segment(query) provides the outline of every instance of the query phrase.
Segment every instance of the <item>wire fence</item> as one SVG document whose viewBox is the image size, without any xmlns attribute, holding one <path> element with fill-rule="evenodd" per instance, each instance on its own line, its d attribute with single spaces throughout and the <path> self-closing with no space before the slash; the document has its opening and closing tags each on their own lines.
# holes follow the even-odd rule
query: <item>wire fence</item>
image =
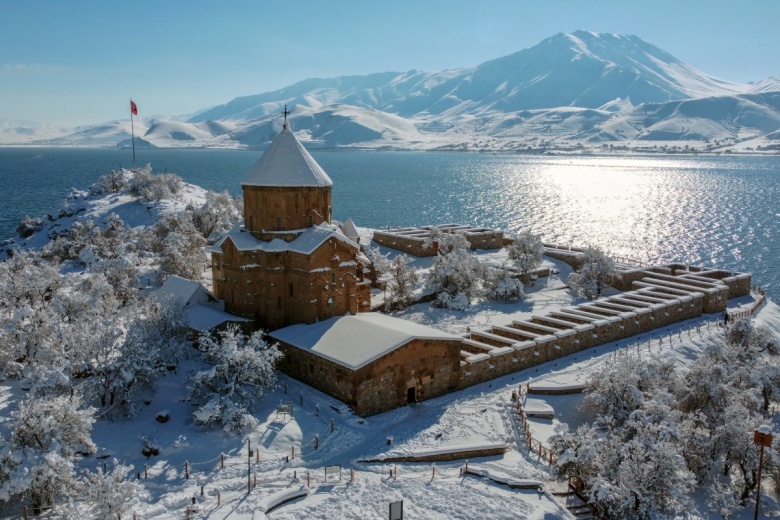
<svg viewBox="0 0 780 520">
<path fill-rule="evenodd" d="M 753 286 L 750 291 L 755 300 L 752 304 L 737 310 L 727 311 L 727 320 L 731 322 L 741 319 L 753 317 L 763 305 L 766 300 L 766 295 L 765 290 L 761 287 Z"/>
</svg>

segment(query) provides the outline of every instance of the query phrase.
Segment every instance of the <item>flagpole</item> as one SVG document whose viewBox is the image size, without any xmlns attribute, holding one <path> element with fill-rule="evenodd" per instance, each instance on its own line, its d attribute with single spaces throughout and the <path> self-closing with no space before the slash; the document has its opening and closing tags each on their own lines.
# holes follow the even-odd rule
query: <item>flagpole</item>
<svg viewBox="0 0 780 520">
<path fill-rule="evenodd" d="M 133 120 L 132 101 L 132 97 L 130 100 L 131 111 L 130 109 L 131 121 L 131 140 L 132 146 L 133 162 L 133 166 L 135 166 L 136 162 L 135 154 L 134 139 L 134 125 Z"/>
</svg>

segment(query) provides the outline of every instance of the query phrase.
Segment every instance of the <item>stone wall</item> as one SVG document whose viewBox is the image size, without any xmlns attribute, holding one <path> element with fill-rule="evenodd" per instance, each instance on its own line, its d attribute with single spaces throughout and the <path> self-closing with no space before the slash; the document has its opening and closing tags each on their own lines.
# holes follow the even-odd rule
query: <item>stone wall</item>
<svg viewBox="0 0 780 520">
<path fill-rule="evenodd" d="M 436 250 L 432 247 L 424 247 L 425 240 L 428 236 L 429 227 L 416 229 L 412 228 L 405 228 L 397 230 L 374 231 L 373 240 L 378 244 L 419 257 L 427 257 L 436 255 Z M 497 249 L 502 247 L 504 243 L 504 237 L 503 232 L 495 230 L 483 230 L 473 231 L 466 229 L 460 231 L 456 229 L 450 232 L 458 232 L 463 234 L 469 243 L 471 249 Z"/>
<path fill-rule="evenodd" d="M 310 255 L 289 251 L 238 251 L 230 240 L 224 241 L 222 253 L 212 253 L 213 290 L 216 296 L 225 301 L 225 311 L 256 320 L 260 326 L 271 330 L 296 323 L 311 323 L 334 316 L 356 313 L 370 308 L 370 287 L 362 278 L 362 265 L 353 261 L 341 261 L 355 258 L 355 249 L 344 242 L 331 237 Z"/>
<path fill-rule="evenodd" d="M 386 247 L 400 251 L 418 257 L 426 257 L 435 255 L 433 248 L 424 248 L 424 239 L 415 237 L 407 237 L 394 234 L 390 232 L 378 231 L 374 231 L 373 237 L 373 241 Z"/>
<path fill-rule="evenodd" d="M 460 376 L 459 352 L 460 340 L 450 340 L 415 339 L 369 364 L 354 371 L 302 349 L 280 342 L 280 348 L 285 355 L 278 367 L 287 374 L 345 402 L 360 416 L 369 416 L 406 405 L 410 387 L 414 389 L 414 401 L 420 401 L 448 393 L 457 388 L 457 381 Z"/>
<path fill-rule="evenodd" d="M 426 454 L 394 457 L 385 457 L 378 459 L 364 459 L 359 461 L 368 463 L 377 462 L 381 463 L 396 462 L 433 462 L 458 460 L 499 455 L 503 455 L 507 450 L 506 444 L 493 447 L 485 447 L 477 449 L 462 449 L 450 451 Z"/>
<path fill-rule="evenodd" d="M 302 229 L 325 222 L 330 224 L 331 218 L 331 187 L 272 187 L 243 185 L 245 227 L 252 232 L 259 240 L 271 240 L 274 236 L 264 235 L 263 231 L 295 230 Z"/>
<path fill-rule="evenodd" d="M 703 293 L 694 293 L 672 297 L 659 298 L 646 296 L 651 299 L 663 299 L 663 302 L 655 303 L 641 299 L 647 295 L 660 294 L 645 290 L 639 290 L 554 312 L 547 316 L 534 316 L 530 320 L 514 322 L 512 327 L 526 328 L 537 336 L 527 341 L 518 336 L 512 337 L 511 328 L 496 329 L 492 332 L 477 331 L 471 336 L 489 347 L 480 349 L 476 345 L 465 353 L 461 362 L 462 372 L 459 388 L 464 388 L 585 350 L 600 345 L 625 339 L 682 321 L 701 316 L 705 299 Z M 568 328 L 559 324 L 561 328 L 548 334 L 541 334 L 543 328 L 552 328 L 556 320 L 563 322 L 568 319 L 590 322 Z M 616 309 L 631 304 L 632 297 L 636 298 L 634 310 L 622 312 Z M 470 349 L 470 344 L 466 341 L 463 349 Z"/>
</svg>

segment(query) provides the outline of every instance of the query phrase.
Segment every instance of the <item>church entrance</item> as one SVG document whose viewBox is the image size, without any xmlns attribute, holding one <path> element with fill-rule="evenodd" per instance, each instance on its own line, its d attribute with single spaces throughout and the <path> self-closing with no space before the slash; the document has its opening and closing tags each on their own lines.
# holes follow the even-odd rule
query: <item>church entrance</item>
<svg viewBox="0 0 780 520">
<path fill-rule="evenodd" d="M 407 390 L 407 404 L 414 403 L 416 402 L 416 387 L 409 387 Z"/>
</svg>

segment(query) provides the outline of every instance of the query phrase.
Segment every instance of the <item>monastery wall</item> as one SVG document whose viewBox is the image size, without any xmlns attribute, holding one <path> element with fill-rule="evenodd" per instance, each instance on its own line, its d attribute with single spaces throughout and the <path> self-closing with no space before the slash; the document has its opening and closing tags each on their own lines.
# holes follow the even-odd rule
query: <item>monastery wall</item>
<svg viewBox="0 0 780 520">
<path fill-rule="evenodd" d="M 459 362 L 460 340 L 450 340 L 415 339 L 373 363 L 356 371 L 355 375 L 358 389 L 359 401 L 356 411 L 359 415 L 371 415 L 393 409 L 407 404 L 408 390 L 413 387 L 416 402 L 446 394 L 456 389 L 460 371 Z M 388 380 L 388 374 L 393 375 Z"/>
<path fill-rule="evenodd" d="M 601 345 L 626 339 L 683 321 L 701 316 L 706 298 L 703 293 L 694 292 L 674 297 L 644 289 L 635 291 L 553 312 L 546 316 L 533 316 L 528 320 L 513 322 L 512 327 L 495 327 L 489 331 L 474 331 L 469 339 L 464 340 L 461 364 L 461 377 L 458 388 L 464 388 Z M 631 311 L 621 311 L 617 309 L 631 304 L 636 306 Z M 563 322 L 579 323 L 567 328 Z M 664 296 L 664 301 L 653 302 L 658 296 Z M 520 339 L 523 334 L 534 337 L 530 339 Z"/>
<path fill-rule="evenodd" d="M 373 240 L 378 244 L 419 257 L 435 256 L 436 251 L 433 247 L 425 248 L 424 243 L 430 232 L 429 226 L 424 228 L 407 228 L 383 231 L 379 230 L 374 231 Z M 497 249 L 502 247 L 504 243 L 504 237 L 503 232 L 494 230 L 487 230 L 471 231 L 467 228 L 460 231 L 454 226 L 452 231 L 446 232 L 462 232 L 469 243 L 471 249 Z"/>
<path fill-rule="evenodd" d="M 277 362 L 277 367 L 286 374 L 342 401 L 352 408 L 357 404 L 355 379 L 352 371 L 339 364 L 283 342 L 279 342 L 279 348 L 284 356 Z"/>
<path fill-rule="evenodd" d="M 345 402 L 359 415 L 366 416 L 377 414 L 406 405 L 410 388 L 414 388 L 413 396 L 416 401 L 426 400 L 455 390 L 460 376 L 459 355 L 460 340 L 413 339 L 406 344 L 371 363 L 354 371 L 302 349 L 280 342 L 280 348 L 285 355 L 278 365 L 283 372 Z"/>
</svg>

